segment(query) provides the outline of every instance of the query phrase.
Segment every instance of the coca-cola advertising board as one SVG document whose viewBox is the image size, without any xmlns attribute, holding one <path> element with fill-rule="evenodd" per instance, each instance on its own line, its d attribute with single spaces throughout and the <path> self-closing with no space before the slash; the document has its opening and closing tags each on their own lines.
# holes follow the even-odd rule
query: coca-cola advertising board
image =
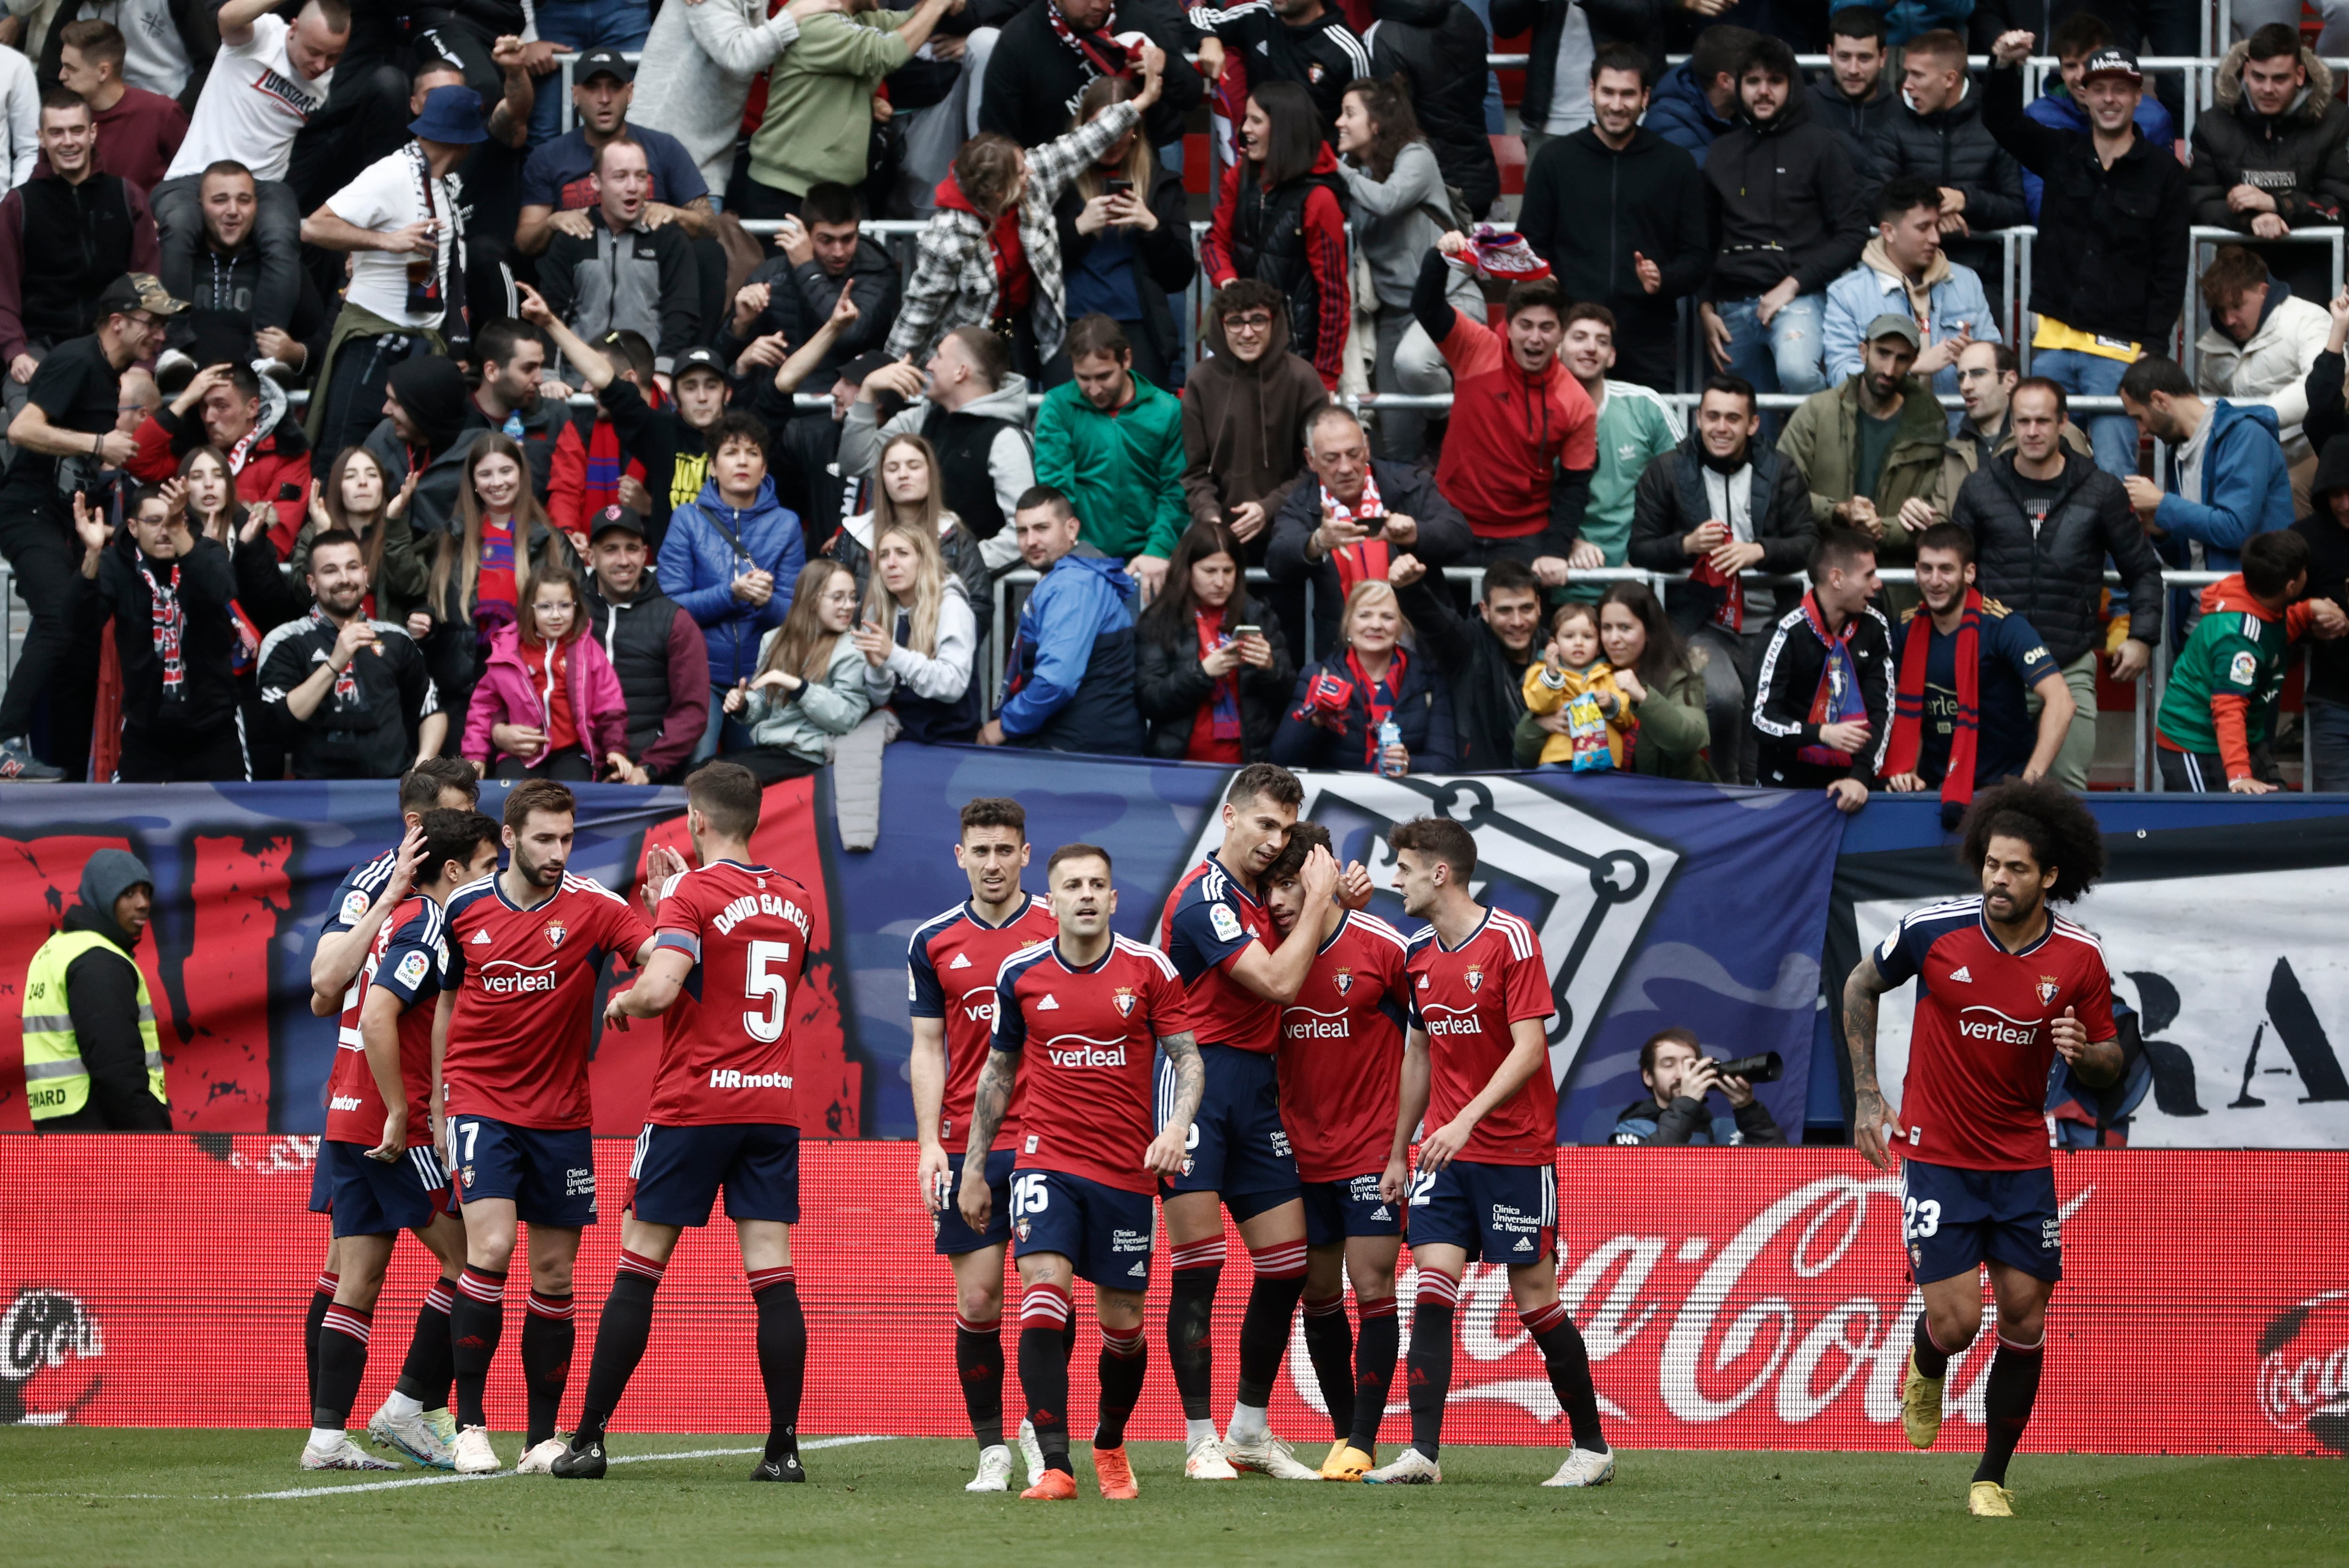
<svg viewBox="0 0 2349 1568">
<path fill-rule="evenodd" d="M 1897 1396 L 1918 1298 L 1904 1274 L 1898 1182 L 1841 1150 L 1588 1149 L 1561 1150 L 1561 1292 L 1585 1335 L 1613 1441 L 1627 1448 L 1893 1449 L 1900 1446 Z M 0 1423 L 295 1427 L 306 1424 L 301 1326 L 326 1226 L 305 1210 L 314 1146 L 297 1136 L 0 1137 L 0 1183 L 12 1210 L 0 1237 Z M 2349 1154 L 2109 1150 L 2056 1155 L 2066 1275 L 2050 1307 L 2047 1369 L 2026 1449 L 2336 1453 L 2349 1450 L 2349 1258 L 2339 1244 L 2339 1215 L 2349 1208 Z M 803 1157 L 803 1222 L 792 1242 L 812 1343 L 804 1430 L 953 1437 L 968 1431 L 952 1366 L 952 1282 L 921 1205 L 910 1143 L 812 1141 Z M 766 1421 L 750 1343 L 755 1321 L 730 1233 L 722 1224 L 688 1235 L 667 1270 L 648 1354 L 615 1425 L 632 1430 L 757 1431 Z M 1556 1445 L 1565 1431 L 1539 1357 L 1516 1321 L 1504 1270 L 1473 1264 L 1462 1295 L 1447 1441 Z M 613 1271 L 630 1146 L 610 1140 L 596 1149 L 603 1223 L 589 1231 L 577 1268 L 581 1368 Z M 431 1268 L 411 1241 L 395 1255 L 360 1407 L 371 1410 L 391 1382 Z M 1149 1305 L 1153 1362 L 1134 1434 L 1174 1439 L 1183 1429 L 1163 1355 L 1164 1236 Z M 1307 1446 L 1330 1436 L 1299 1336 L 1274 1398 L 1275 1427 Z M 1988 1344 L 1951 1365 L 1946 1446 L 1978 1442 Z M 1215 1326 L 1217 1406 L 1228 1408 L 1246 1276 L 1236 1235 Z M 492 1380 L 491 1418 L 503 1431 L 522 1419 L 521 1379 L 511 1336 Z M 1082 1304 L 1074 1425 L 1089 1420 L 1095 1336 Z M 1386 1439 L 1406 1433 L 1399 1374 Z"/>
</svg>

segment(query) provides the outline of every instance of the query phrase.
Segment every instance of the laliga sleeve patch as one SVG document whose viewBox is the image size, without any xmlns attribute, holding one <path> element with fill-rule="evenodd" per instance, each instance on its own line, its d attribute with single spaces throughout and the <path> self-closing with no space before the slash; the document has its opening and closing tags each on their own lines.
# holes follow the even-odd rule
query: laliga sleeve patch
<svg viewBox="0 0 2349 1568">
<path fill-rule="evenodd" d="M 1213 931 L 1219 940 L 1228 943 L 1240 941 L 1245 934 L 1239 919 L 1227 905 L 1219 903 L 1211 906 L 1210 921 Z"/>
<path fill-rule="evenodd" d="M 395 977 L 399 985 L 411 990 L 422 983 L 428 971 L 429 962 L 426 954 L 419 951 L 411 951 L 403 957 L 395 973 Z"/>
<path fill-rule="evenodd" d="M 370 906 L 370 900 L 363 890 L 354 888 L 346 894 L 340 912 L 340 921 L 347 925 L 354 925 L 365 917 Z"/>
<path fill-rule="evenodd" d="M 2240 686 L 2250 687 L 2256 684 L 2257 662 L 2254 655 L 2250 650 L 2237 652 L 2230 661 L 2228 676 L 2230 683 Z"/>
</svg>

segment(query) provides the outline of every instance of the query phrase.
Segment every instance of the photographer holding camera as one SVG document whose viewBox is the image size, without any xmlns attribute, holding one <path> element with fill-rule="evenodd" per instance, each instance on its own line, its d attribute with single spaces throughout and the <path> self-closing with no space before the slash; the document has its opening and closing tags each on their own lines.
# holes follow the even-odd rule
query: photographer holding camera
<svg viewBox="0 0 2349 1568">
<path fill-rule="evenodd" d="M 1360 421 L 1340 406 L 1326 405 L 1308 419 L 1303 435 L 1309 480 L 1296 486 L 1275 517 L 1264 562 L 1271 583 L 1291 592 L 1274 597 L 1293 606 L 1298 586 L 1313 583 L 1313 648 L 1318 654 L 1336 646 L 1339 611 L 1358 581 L 1388 578 L 1393 563 L 1408 555 L 1435 573 L 1464 557 L 1473 537 L 1465 521 L 1418 465 L 1372 459 Z M 1303 628 L 1290 624 L 1292 638 Z"/>
<path fill-rule="evenodd" d="M 1693 1030 L 1677 1027 L 1662 1030 L 1642 1044 L 1640 1068 L 1651 1095 L 1625 1108 L 1607 1141 L 1620 1145 L 1785 1146 L 1787 1140 L 1765 1107 L 1754 1097 L 1754 1083 L 1775 1081 L 1784 1068 L 1775 1052 L 1723 1061 L 1706 1056 Z M 1731 1115 L 1708 1116 L 1706 1098 L 1717 1090 L 1731 1108 Z"/>
</svg>

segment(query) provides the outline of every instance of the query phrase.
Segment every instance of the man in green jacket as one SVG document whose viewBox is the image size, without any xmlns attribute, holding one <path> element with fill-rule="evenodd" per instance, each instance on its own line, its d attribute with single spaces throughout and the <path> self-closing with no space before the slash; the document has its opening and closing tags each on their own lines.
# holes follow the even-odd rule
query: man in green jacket
<svg viewBox="0 0 2349 1568">
<path fill-rule="evenodd" d="M 1155 596 L 1164 583 L 1168 559 L 1189 521 L 1182 482 L 1185 460 L 1180 400 L 1132 371 L 1132 346 L 1116 321 L 1097 313 L 1076 321 L 1066 338 L 1074 379 L 1046 395 L 1034 424 L 1036 479 L 1066 492 L 1082 521 L 1082 541 L 1111 558 L 1123 560 L 1146 600 Z"/>
<path fill-rule="evenodd" d="M 1916 325 L 1909 316 L 1887 312 L 1868 324 L 1861 370 L 1840 385 L 1810 396 L 1789 418 L 1778 446 L 1805 474 L 1815 522 L 1823 529 L 1832 524 L 1860 530 L 1877 542 L 1879 564 L 1906 566 L 1913 560 L 1914 539 L 1940 519 L 1935 506 L 1949 430 L 1948 418 L 1929 386 L 1909 374 L 1921 347 Z M 1918 603 L 1913 588 L 1899 587 L 1887 591 L 1887 603 L 1894 613 Z"/>
<path fill-rule="evenodd" d="M 875 0 L 846 0 L 842 13 L 822 13 L 803 19 L 797 40 L 772 67 L 764 119 L 750 142 L 748 192 L 740 215 L 748 219 L 777 219 L 796 214 L 802 199 L 812 185 L 831 181 L 856 188 L 866 179 L 874 89 L 926 43 L 940 17 L 961 10 L 965 0 L 925 0 L 912 12 L 881 12 Z"/>
</svg>

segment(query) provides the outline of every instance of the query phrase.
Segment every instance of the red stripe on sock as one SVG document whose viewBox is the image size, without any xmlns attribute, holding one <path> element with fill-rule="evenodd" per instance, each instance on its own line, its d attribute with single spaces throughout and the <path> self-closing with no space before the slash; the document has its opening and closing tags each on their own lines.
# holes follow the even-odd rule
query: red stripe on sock
<svg viewBox="0 0 2349 1568">
<path fill-rule="evenodd" d="M 1255 1271 L 1258 1275 L 1278 1278 L 1296 1277 L 1307 1272 L 1308 1248 L 1303 1241 L 1250 1253 Z"/>
<path fill-rule="evenodd" d="M 1451 1306 L 1456 1304 L 1460 1289 L 1459 1282 L 1438 1272 L 1431 1270 L 1420 1272 L 1415 1300 L 1421 1304 L 1431 1304 L 1440 1306 Z"/>
<path fill-rule="evenodd" d="M 453 1308 L 454 1282 L 442 1279 L 437 1280 L 428 1291 L 424 1304 L 427 1308 L 446 1315 Z"/>
<path fill-rule="evenodd" d="M 474 1300 L 492 1305 L 502 1304 L 506 1275 L 477 1270 L 469 1265 L 460 1272 L 457 1288 L 462 1293 Z"/>
<path fill-rule="evenodd" d="M 316 1277 L 315 1287 L 316 1293 L 331 1297 L 338 1286 L 339 1276 L 337 1273 L 322 1271 Z"/>
<path fill-rule="evenodd" d="M 1217 1238 L 1173 1248 L 1170 1254 L 1171 1266 L 1177 1270 L 1220 1266 L 1225 1262 L 1226 1248 L 1225 1238 Z"/>
<path fill-rule="evenodd" d="M 968 1318 L 957 1310 L 955 1315 L 955 1320 L 957 1329 L 968 1333 L 986 1335 L 999 1333 L 1000 1326 L 1000 1313 L 995 1317 L 983 1321 L 975 1321 Z"/>
<path fill-rule="evenodd" d="M 1137 1326 L 1128 1336 L 1121 1337 L 1115 1330 L 1103 1326 L 1102 1330 L 1104 1347 L 1110 1354 L 1120 1358 L 1130 1359 L 1142 1356 L 1145 1349 L 1143 1328 Z"/>
<path fill-rule="evenodd" d="M 620 1271 L 640 1274 L 658 1284 L 665 1274 L 665 1264 L 624 1248 L 619 1253 L 616 1268 Z"/>
<path fill-rule="evenodd" d="M 1341 1293 L 1323 1299 L 1306 1298 L 1301 1302 L 1302 1313 L 1309 1317 L 1333 1315 L 1343 1315 L 1344 1297 Z"/>
<path fill-rule="evenodd" d="M 1545 1306 L 1519 1313 L 1521 1324 L 1532 1334 L 1538 1335 L 1546 1332 L 1568 1319 L 1568 1314 L 1563 1303 L 1554 1302 Z"/>
<path fill-rule="evenodd" d="M 2020 1355 L 2040 1355 L 2044 1350 L 2045 1340 L 2044 1332 L 2040 1340 L 2030 1345 L 2021 1345 L 2008 1338 L 2002 1330 L 1996 1336 L 2001 1353 L 2009 1352 Z"/>
<path fill-rule="evenodd" d="M 1037 1284 L 1028 1287 L 1023 1297 L 1020 1315 L 1023 1329 L 1036 1326 L 1057 1326 L 1068 1323 L 1072 1314 L 1071 1295 L 1069 1292 L 1050 1284 Z"/>
<path fill-rule="evenodd" d="M 572 1318 L 574 1311 L 574 1297 L 568 1294 L 559 1296 L 545 1295 L 533 1289 L 528 1295 L 527 1309 L 530 1314 L 553 1319 L 564 1320 Z"/>
<path fill-rule="evenodd" d="M 321 1327 L 342 1333 L 364 1345 L 368 1342 L 371 1331 L 371 1313 L 347 1306 L 337 1305 L 329 1307 L 322 1319 Z"/>
<path fill-rule="evenodd" d="M 784 1284 L 795 1284 L 795 1270 L 793 1265 L 784 1265 L 773 1269 L 750 1271 L 747 1276 L 750 1292 L 754 1297 L 769 1288 Z"/>
<path fill-rule="evenodd" d="M 1392 1295 L 1371 1298 L 1358 1298 L 1358 1310 L 1361 1317 L 1366 1320 L 1376 1317 L 1397 1315 L 1398 1309 L 1397 1298 Z"/>
</svg>

